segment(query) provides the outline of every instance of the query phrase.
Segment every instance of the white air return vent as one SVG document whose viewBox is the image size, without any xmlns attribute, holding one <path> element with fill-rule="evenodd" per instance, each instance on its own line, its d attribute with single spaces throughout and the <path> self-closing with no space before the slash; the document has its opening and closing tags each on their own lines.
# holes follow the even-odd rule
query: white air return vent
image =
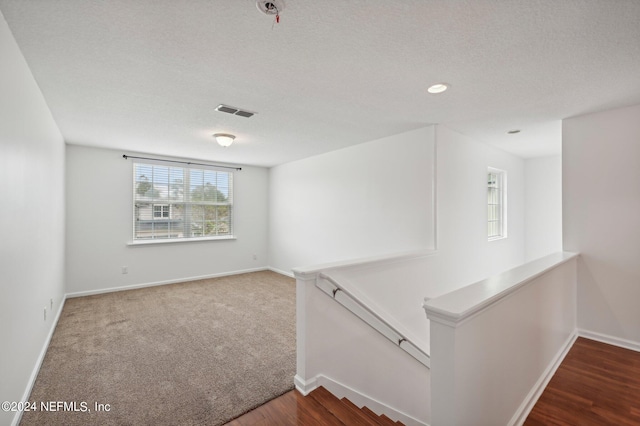
<svg viewBox="0 0 640 426">
<path fill-rule="evenodd" d="M 222 104 L 220 104 L 214 109 L 217 111 L 231 114 L 239 116 L 248 118 L 251 117 L 257 113 L 253 112 Z"/>
</svg>

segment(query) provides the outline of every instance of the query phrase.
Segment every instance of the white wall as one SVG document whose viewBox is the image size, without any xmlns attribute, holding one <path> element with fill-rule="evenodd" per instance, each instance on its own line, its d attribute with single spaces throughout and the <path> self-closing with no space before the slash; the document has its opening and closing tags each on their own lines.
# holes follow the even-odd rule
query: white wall
<svg viewBox="0 0 640 426">
<path fill-rule="evenodd" d="M 432 199 L 434 128 L 428 127 L 274 167 L 270 172 L 270 211 L 269 246 L 270 266 L 288 273 L 294 267 L 429 247 L 433 246 L 433 203 Z"/>
<path fill-rule="evenodd" d="M 255 269 L 263 269 L 267 267 L 268 170 L 264 168 L 245 167 L 234 175 L 234 231 L 238 239 L 228 240 L 133 246 L 126 245 L 132 238 L 132 172 L 133 162 L 122 158 L 123 152 L 119 151 L 68 145 L 67 150 L 67 293 L 82 293 L 128 286 L 184 280 Z M 121 266 L 128 266 L 128 274 L 121 274 Z M 255 253 L 258 260 L 252 259 Z"/>
<path fill-rule="evenodd" d="M 581 253 L 578 272 L 578 324 L 579 328 L 618 339 L 619 344 L 625 340 L 635 342 L 635 349 L 640 349 L 640 264 L 640 105 L 591 114 L 563 120 L 563 242 L 565 250 Z"/>
<path fill-rule="evenodd" d="M 425 308 L 430 321 L 431 335 L 431 353 L 432 425 L 472 425 L 476 426 L 521 425 L 555 369 L 576 338 L 576 256 L 570 253 L 556 253 L 522 265 L 485 281 L 429 301 Z"/>
<path fill-rule="evenodd" d="M 555 252 L 562 251 L 562 161 L 561 156 L 525 159 L 525 261 L 529 261 Z"/>
<path fill-rule="evenodd" d="M 437 236 L 440 268 L 439 285 L 451 290 L 472 283 L 514 267 L 524 262 L 524 194 L 525 190 L 524 175 L 524 161 L 520 158 L 469 138 L 442 125 L 437 125 L 436 130 L 437 152 Z M 508 238 L 492 241 L 487 241 L 487 198 L 486 177 L 488 166 L 507 171 Z"/>
<path fill-rule="evenodd" d="M 437 280 L 449 289 L 469 284 L 523 263 L 525 258 L 524 202 L 525 198 L 524 160 L 439 125 L 405 133 L 275 167 L 270 172 L 270 201 L 269 264 L 276 269 L 287 271 L 294 267 L 402 251 L 434 247 L 433 227 L 434 139 L 436 143 L 437 233 L 439 273 Z M 508 176 L 508 239 L 487 242 L 486 174 L 488 166 L 505 170 Z"/>
<path fill-rule="evenodd" d="M 40 91 L 2 15 L 0 14 L 0 124 L 0 180 L 2 199 L 0 214 L 2 237 L 0 245 L 0 339 L 0 401 L 20 401 L 26 398 L 25 392 L 31 384 L 31 376 L 52 328 L 54 319 L 61 306 L 64 293 L 64 170 L 65 164 L 63 139 Z M 0 424 L 10 424 L 15 413 L 0 411 Z M 44 307 L 48 314 L 44 321 Z M 53 310 L 49 300 L 53 298 Z"/>
</svg>

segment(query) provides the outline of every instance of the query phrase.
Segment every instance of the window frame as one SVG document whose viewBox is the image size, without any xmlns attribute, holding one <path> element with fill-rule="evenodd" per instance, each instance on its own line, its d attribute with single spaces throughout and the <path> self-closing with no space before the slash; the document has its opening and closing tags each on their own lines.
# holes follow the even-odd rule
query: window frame
<svg viewBox="0 0 640 426">
<path fill-rule="evenodd" d="M 489 242 L 508 238 L 507 216 L 507 171 L 491 167 L 488 167 L 486 176 L 487 182 L 487 238 Z M 490 232 L 492 223 L 497 224 L 497 232 L 493 233 Z M 490 175 L 496 175 L 495 186 L 492 186 Z M 491 215 L 491 211 L 493 206 L 497 207 L 495 216 Z M 495 198 L 491 196 L 492 189 L 496 190 Z"/>
<path fill-rule="evenodd" d="M 146 159 L 132 161 L 132 216 L 131 239 L 126 245 L 139 245 L 228 240 L 235 240 L 234 172 L 219 167 L 202 165 L 197 166 L 163 162 Z M 157 187 L 155 177 L 151 177 L 150 185 L 151 195 L 143 195 L 137 190 L 140 182 L 137 178 L 140 166 L 155 170 L 166 171 L 166 178 Z M 193 226 L 200 224 L 203 230 L 210 222 L 214 223 L 214 228 L 219 229 L 220 225 L 227 225 L 228 232 L 214 235 L 194 235 Z M 141 221 L 150 224 L 150 236 L 145 238 L 140 236 L 140 213 L 142 207 L 150 210 Z M 175 174 L 183 179 L 178 184 L 183 193 L 176 198 L 169 194 L 176 183 L 171 180 Z M 214 190 L 216 195 L 212 199 L 206 199 L 206 191 L 210 184 L 207 179 L 212 177 L 214 172 Z M 156 234 L 156 227 L 164 222 L 167 222 L 167 236 L 162 236 L 163 232 Z M 191 179 L 200 174 L 203 180 L 201 185 L 192 184 Z M 193 191 L 201 186 L 202 195 L 193 199 Z M 193 209 L 202 208 L 202 218 L 193 215 Z M 226 207 L 228 215 L 221 219 L 217 215 Z M 179 211 L 183 211 L 181 217 L 172 217 L 175 211 L 177 215 Z M 165 191 L 164 197 L 158 194 L 157 188 Z M 212 212 L 216 213 L 213 218 L 205 217 Z M 224 201 L 219 201 L 220 193 L 225 197 Z M 220 181 L 226 182 L 226 186 L 219 186 Z M 159 206 L 161 211 L 156 211 Z"/>
</svg>

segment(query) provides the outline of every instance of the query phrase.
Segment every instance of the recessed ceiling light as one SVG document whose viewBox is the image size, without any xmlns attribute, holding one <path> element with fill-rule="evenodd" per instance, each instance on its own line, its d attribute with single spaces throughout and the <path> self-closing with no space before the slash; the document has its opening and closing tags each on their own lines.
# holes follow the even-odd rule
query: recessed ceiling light
<svg viewBox="0 0 640 426">
<path fill-rule="evenodd" d="M 448 89 L 449 85 L 445 83 L 438 83 L 429 87 L 427 90 L 429 93 L 434 94 L 442 93 Z"/>
<path fill-rule="evenodd" d="M 506 133 L 510 134 L 516 134 L 521 132 L 521 130 L 520 130 L 514 129 L 516 130 L 511 130 Z"/>
</svg>

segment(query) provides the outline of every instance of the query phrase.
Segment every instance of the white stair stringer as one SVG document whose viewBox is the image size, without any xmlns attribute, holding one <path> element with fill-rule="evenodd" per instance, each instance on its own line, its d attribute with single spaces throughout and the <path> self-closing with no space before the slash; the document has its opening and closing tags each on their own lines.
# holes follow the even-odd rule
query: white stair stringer
<svg viewBox="0 0 640 426">
<path fill-rule="evenodd" d="M 345 398 L 360 408 L 367 407 L 378 415 L 385 415 L 394 421 L 398 421 L 407 426 L 429 426 L 428 424 L 413 417 L 407 414 L 397 410 L 373 398 L 347 386 L 328 377 L 320 375 L 314 379 L 318 386 L 322 386 L 339 399 Z"/>
</svg>

